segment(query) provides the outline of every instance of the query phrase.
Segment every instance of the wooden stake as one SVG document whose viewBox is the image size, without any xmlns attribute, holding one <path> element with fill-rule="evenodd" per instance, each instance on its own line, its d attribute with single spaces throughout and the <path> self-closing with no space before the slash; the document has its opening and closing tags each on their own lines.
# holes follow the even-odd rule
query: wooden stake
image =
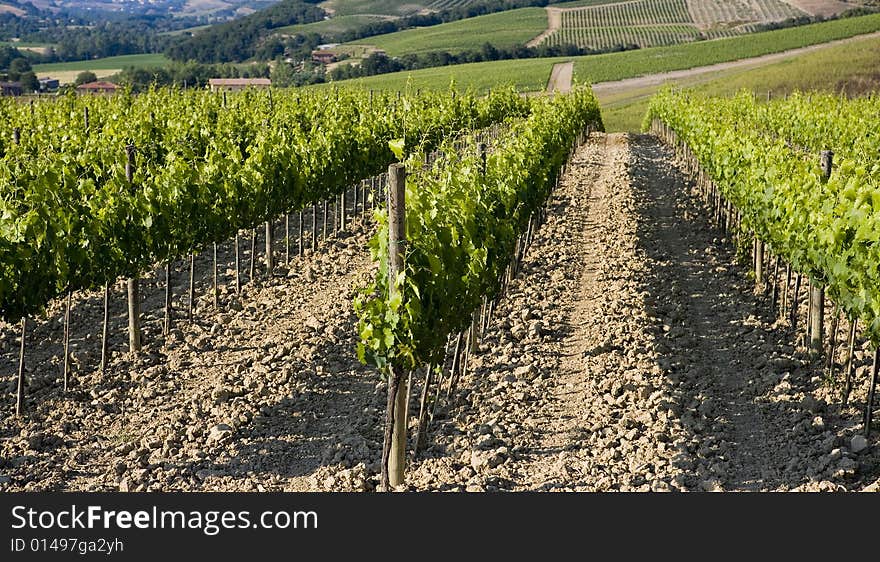
<svg viewBox="0 0 880 562">
<path fill-rule="evenodd" d="M 464 336 L 462 332 L 459 332 L 456 338 L 456 341 L 453 353 L 452 363 L 450 371 L 450 383 L 446 395 L 447 402 L 450 400 L 455 380 L 460 369 L 460 359 L 462 351 L 463 340 Z"/>
<path fill-rule="evenodd" d="M 255 228 L 251 230 L 250 251 L 249 278 L 252 283 L 255 275 L 255 268 L 256 252 L 255 248 L 256 238 L 256 230 Z"/>
<path fill-rule="evenodd" d="M 26 342 L 27 318 L 25 315 L 21 320 L 21 336 L 19 360 L 19 364 L 16 395 L 16 417 L 20 417 L 23 411 L 23 387 L 25 372 L 25 354 Z"/>
<path fill-rule="evenodd" d="M 799 302 L 799 294 L 802 280 L 802 276 L 799 272 L 796 277 L 795 285 L 792 303 L 791 322 L 792 331 L 796 330 L 797 320 L 797 313 Z"/>
<path fill-rule="evenodd" d="M 235 276 L 236 294 L 241 294 L 240 267 L 240 238 L 238 230 L 236 230 L 234 238 L 234 242 L 235 248 L 234 253 L 235 265 L 234 263 L 235 272 Z"/>
<path fill-rule="evenodd" d="M 317 214 L 318 208 L 317 204 L 313 204 L 312 209 L 311 247 L 314 252 L 316 248 L 317 238 Z"/>
<path fill-rule="evenodd" d="M 874 404 L 874 396 L 878 379 L 878 369 L 880 369 L 880 347 L 875 349 L 874 356 L 871 379 L 868 394 L 864 418 L 864 435 L 866 438 L 870 436 Z"/>
<path fill-rule="evenodd" d="M 63 384 L 63 390 L 67 393 L 69 381 L 70 361 L 69 356 L 70 326 L 72 291 L 68 290 L 66 299 L 64 319 L 63 344 L 64 351 L 62 376 Z"/>
<path fill-rule="evenodd" d="M 841 313 L 839 304 L 835 304 L 835 308 L 833 314 L 830 337 L 829 352 L 826 359 L 826 367 L 829 371 L 829 378 L 833 380 L 834 370 L 834 360 L 837 343 L 837 335 L 839 327 Z"/>
<path fill-rule="evenodd" d="M 346 227 L 346 190 L 342 190 L 344 191 L 340 194 L 339 215 L 339 226 L 338 231 L 345 231 Z"/>
<path fill-rule="evenodd" d="M 290 261 L 290 216 L 288 212 L 285 216 L 285 265 L 289 265 Z"/>
<path fill-rule="evenodd" d="M 389 380 L 386 408 L 386 423 L 383 442 L 381 485 L 384 491 L 391 491 L 392 487 L 400 485 L 404 482 L 405 456 L 405 439 L 399 438 L 405 435 L 405 420 L 403 416 L 405 391 L 405 382 L 401 368 L 390 367 Z"/>
<path fill-rule="evenodd" d="M 782 303 L 780 309 L 780 316 L 784 316 L 785 312 L 788 308 L 788 298 L 789 290 L 791 282 L 791 269 L 790 264 L 786 264 L 786 279 L 783 291 L 782 299 Z"/>
<path fill-rule="evenodd" d="M 771 312 L 775 317 L 778 298 L 779 270 L 780 266 L 781 258 L 777 255 L 775 259 L 775 266 L 773 274 L 772 288 L 771 307 Z"/>
<path fill-rule="evenodd" d="M 820 165 L 822 169 L 822 177 L 823 181 L 827 182 L 830 178 L 832 172 L 834 152 L 830 150 L 823 150 L 820 154 Z"/>
<path fill-rule="evenodd" d="M 755 242 L 755 260 L 754 264 L 755 270 L 755 277 L 756 287 L 760 288 L 763 283 L 764 259 L 764 243 L 756 237 Z"/>
<path fill-rule="evenodd" d="M 852 384 L 852 379 L 854 368 L 854 354 L 855 342 L 858 320 L 854 319 L 851 324 L 849 340 L 847 363 L 844 390 L 842 400 L 842 407 L 847 407 L 849 396 L 851 392 Z"/>
<path fill-rule="evenodd" d="M 428 419 L 427 403 L 428 395 L 432 379 L 433 369 L 432 365 L 428 365 L 426 371 L 425 379 L 421 390 L 418 421 L 417 432 L 417 436 L 414 447 L 414 454 L 417 455 L 424 445 L 426 441 L 426 434 Z"/>
<path fill-rule="evenodd" d="M 102 333 L 102 345 L 100 369 L 101 373 L 105 371 L 108 359 L 108 340 L 109 318 L 109 297 L 110 293 L 109 288 L 109 283 L 105 283 L 104 292 L 103 324 Z"/>
<path fill-rule="evenodd" d="M 190 264 L 189 287 L 188 312 L 188 320 L 191 324 L 193 320 L 193 313 L 195 293 L 194 271 L 195 265 L 195 253 L 190 253 Z"/>
<path fill-rule="evenodd" d="M 271 277 L 274 270 L 274 257 L 273 252 L 274 230 L 273 225 L 271 220 L 265 222 L 265 253 L 266 275 L 267 277 Z"/>
<path fill-rule="evenodd" d="M 395 366 L 390 366 L 388 400 L 386 414 L 386 438 L 383 456 L 383 470 L 382 479 L 385 489 L 403 484 L 404 478 L 406 434 L 406 391 L 402 368 Z M 404 269 L 405 217 L 405 183 L 406 173 L 403 164 L 392 164 L 389 169 L 388 211 L 389 223 L 389 296 L 394 295 L 398 289 L 395 282 L 399 274 Z"/>
<path fill-rule="evenodd" d="M 169 260 L 166 264 L 165 272 L 166 272 L 165 310 L 164 325 L 164 335 L 167 336 L 170 334 L 172 318 L 172 285 L 171 278 L 172 272 L 171 261 Z"/>
<path fill-rule="evenodd" d="M 302 209 L 298 213 L 298 255 L 302 257 L 304 248 L 303 241 L 303 234 L 304 230 L 303 226 L 304 215 Z"/>
<path fill-rule="evenodd" d="M 824 288 L 818 285 L 815 281 L 811 280 L 810 285 L 811 298 L 810 301 L 810 327 L 809 331 L 810 337 L 810 346 L 813 351 L 817 353 L 821 353 L 823 349 L 824 339 L 824 305 L 825 297 Z"/>
<path fill-rule="evenodd" d="M 217 244 L 215 241 L 213 244 L 213 303 L 215 309 L 219 309 L 219 297 L 218 274 L 218 259 Z"/>
<path fill-rule="evenodd" d="M 139 285 L 139 279 L 127 279 L 128 308 L 129 330 L 129 351 L 134 354 L 138 353 L 141 349 L 140 316 Z"/>
</svg>

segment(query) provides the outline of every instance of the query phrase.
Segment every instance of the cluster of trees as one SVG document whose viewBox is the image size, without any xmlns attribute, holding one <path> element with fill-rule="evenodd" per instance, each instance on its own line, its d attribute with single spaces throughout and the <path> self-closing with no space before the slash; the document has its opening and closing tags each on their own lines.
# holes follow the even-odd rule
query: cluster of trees
<svg viewBox="0 0 880 562">
<path fill-rule="evenodd" d="M 35 74 L 32 69 L 30 61 L 21 55 L 21 52 L 16 49 L 6 46 L 0 46 L 0 67 L 5 73 L 7 80 L 20 83 L 24 91 L 28 92 L 32 92 L 39 89 L 39 82 Z"/>
<path fill-rule="evenodd" d="M 206 64 L 194 62 L 181 63 L 174 62 L 166 66 L 148 69 L 129 67 L 113 77 L 112 81 L 119 84 L 129 86 L 136 92 L 145 90 L 154 85 L 163 86 L 174 86 L 190 88 L 204 88 L 211 78 L 270 78 L 274 86 L 282 87 L 306 85 L 325 81 L 324 66 L 307 61 L 296 64 L 287 63 L 280 58 L 270 63 L 230 64 Z M 78 75 L 75 85 L 96 80 L 95 75 L 87 71 Z"/>
<path fill-rule="evenodd" d="M 34 41 L 52 43 L 54 47 L 49 55 L 43 57 L 46 62 L 84 60 L 113 56 L 145 53 L 160 52 L 169 42 L 168 36 L 158 35 L 147 22 L 137 21 L 136 22 L 116 23 L 109 22 L 86 28 L 61 28 L 52 33 L 42 32 L 30 35 L 29 40 Z"/>
<path fill-rule="evenodd" d="M 367 57 L 358 65 L 341 65 L 330 71 L 330 79 L 340 80 L 393 72 L 476 62 L 517 59 L 569 56 L 576 56 L 634 49 L 639 47 L 620 45 L 609 49 L 597 50 L 570 45 L 529 47 L 517 46 L 510 48 L 497 48 L 487 42 L 480 50 L 465 51 L 458 53 L 451 53 L 444 51 L 437 51 L 421 54 L 414 54 L 391 58 L 382 53 L 375 53 Z"/>
<path fill-rule="evenodd" d="M 127 68 L 113 78 L 114 82 L 131 87 L 133 91 L 141 91 L 153 85 L 166 86 L 173 85 L 183 87 L 205 87 L 211 78 L 269 78 L 271 73 L 269 63 L 257 63 L 244 65 L 226 64 L 204 64 L 193 62 L 183 63 L 175 62 L 163 67 L 149 68 Z"/>
<path fill-rule="evenodd" d="M 317 22 L 324 18 L 325 12 L 314 4 L 321 0 L 284 0 L 278 4 L 236 20 L 214 26 L 171 44 L 165 51 L 166 55 L 173 60 L 182 62 L 192 60 L 203 63 L 239 62 L 258 57 L 258 53 L 263 57 L 270 59 L 284 51 L 284 43 L 279 39 L 265 39 L 274 29 L 295 24 Z"/>
</svg>

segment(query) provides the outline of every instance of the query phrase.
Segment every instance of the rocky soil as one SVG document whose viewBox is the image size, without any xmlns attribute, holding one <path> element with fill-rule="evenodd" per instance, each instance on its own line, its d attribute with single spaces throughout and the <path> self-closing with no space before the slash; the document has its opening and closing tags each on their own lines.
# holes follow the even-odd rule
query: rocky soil
<svg viewBox="0 0 880 562">
<path fill-rule="evenodd" d="M 870 360 L 867 346 L 860 342 L 851 408 L 840 408 L 840 382 L 828 379 L 819 359 L 808 356 L 786 321 L 776 320 L 729 240 L 711 226 L 670 151 L 651 136 L 595 135 L 578 151 L 516 278 L 471 359 L 470 370 L 449 401 L 440 401 L 425 450 L 409 462 L 406 490 L 453 491 L 536 490 L 876 490 L 880 484 L 880 456 L 875 437 L 865 441 L 858 435 Z M 371 491 L 377 488 L 385 389 L 376 372 L 356 362 L 352 296 L 374 274 L 366 247 L 369 227 L 359 223 L 269 277 L 261 275 L 236 296 L 229 270 L 223 270 L 220 309 L 215 311 L 209 292 L 210 255 L 199 256 L 199 298 L 193 324 L 179 319 L 169 338 L 161 335 L 163 274 L 144 279 L 145 351 L 137 360 L 125 354 L 125 305 L 121 290 L 114 292 L 112 359 L 106 374 L 95 370 L 100 356 L 100 294 L 80 294 L 74 300 L 72 389 L 65 394 L 60 387 L 61 309 L 56 303 L 29 336 L 26 416 L 13 418 L 18 335 L 14 326 L 3 326 L 0 365 L 0 490 Z M 187 272 L 174 273 L 177 315 L 186 308 Z M 414 429 L 423 372 L 413 374 L 410 428 Z M 220 263 L 231 264 L 231 251 L 223 246 Z"/>
</svg>

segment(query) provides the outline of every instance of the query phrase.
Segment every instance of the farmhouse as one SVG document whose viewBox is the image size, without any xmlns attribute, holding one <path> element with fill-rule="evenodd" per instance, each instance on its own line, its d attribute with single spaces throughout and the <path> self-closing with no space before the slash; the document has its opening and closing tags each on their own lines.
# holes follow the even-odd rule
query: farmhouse
<svg viewBox="0 0 880 562">
<path fill-rule="evenodd" d="M 215 78 L 209 80 L 209 87 L 212 92 L 223 91 L 239 91 L 248 88 L 267 88 L 271 86 L 271 80 L 267 78 Z"/>
<path fill-rule="evenodd" d="M 104 81 L 96 81 L 93 82 L 82 84 L 76 87 L 77 94 L 97 95 L 104 94 L 114 94 L 119 88 L 119 86 L 113 83 Z"/>
<path fill-rule="evenodd" d="M 337 56 L 334 52 L 326 50 L 316 50 L 312 52 L 312 60 L 315 62 L 326 65 L 337 61 Z"/>
</svg>

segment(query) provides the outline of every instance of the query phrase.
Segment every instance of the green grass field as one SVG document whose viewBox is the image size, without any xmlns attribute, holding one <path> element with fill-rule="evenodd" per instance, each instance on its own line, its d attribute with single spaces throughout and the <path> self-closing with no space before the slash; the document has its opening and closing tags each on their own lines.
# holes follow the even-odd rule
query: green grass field
<svg viewBox="0 0 880 562">
<path fill-rule="evenodd" d="M 335 17 L 327 20 L 305 24 L 292 25 L 275 29 L 273 33 L 282 34 L 308 33 L 335 34 L 345 32 L 359 27 L 363 25 L 388 19 L 386 16 L 372 15 L 348 15 Z"/>
<path fill-rule="evenodd" d="M 352 43 L 372 45 L 384 50 L 391 56 L 436 51 L 444 51 L 455 52 L 480 49 L 487 41 L 497 47 L 510 47 L 524 44 L 544 31 L 548 25 L 546 11 L 541 8 L 524 8 L 470 18 L 429 27 L 409 29 L 402 31 L 363 39 Z"/>
<path fill-rule="evenodd" d="M 619 80 L 644 75 L 691 68 L 763 55 L 873 32 L 880 31 L 880 14 L 839 20 L 712 41 L 705 41 L 681 45 L 565 59 L 559 58 L 498 61 L 434 68 L 369 77 L 339 83 L 378 89 L 404 89 L 408 80 L 417 88 L 446 89 L 454 78 L 458 87 L 484 91 L 500 83 L 511 84 L 523 91 L 543 90 L 553 64 L 565 60 L 575 60 L 575 79 L 582 82 L 598 82 Z"/>
<path fill-rule="evenodd" d="M 93 70 L 122 69 L 130 66 L 139 67 L 153 67 L 162 66 L 171 62 L 162 54 L 140 54 L 136 55 L 127 55 L 111 57 L 82 61 L 77 61 L 60 63 L 38 64 L 33 67 L 35 72 L 80 71 Z"/>
<path fill-rule="evenodd" d="M 805 53 L 794 58 L 750 68 L 731 69 L 675 81 L 676 86 L 690 89 L 701 94 L 716 96 L 731 95 L 743 89 L 758 93 L 763 99 L 769 91 L 774 96 L 780 96 L 795 91 L 813 91 L 844 92 L 849 95 L 857 95 L 880 90 L 880 69 L 876 66 L 880 56 L 880 38 L 869 38 L 844 45 L 832 46 L 817 52 Z M 608 131 L 634 131 L 639 130 L 651 96 L 657 91 L 659 87 L 650 87 L 608 96 L 600 96 L 604 122 Z"/>
<path fill-rule="evenodd" d="M 418 12 L 426 8 L 431 2 L 427 0 L 409 2 L 398 0 L 329 0 L 322 3 L 321 7 L 331 10 L 337 16 L 371 14 L 401 16 L 410 15 Z"/>
<path fill-rule="evenodd" d="M 521 91 L 536 91 L 545 89 L 553 63 L 567 60 L 563 58 L 543 58 L 541 59 L 508 60 L 486 63 L 475 63 L 424 69 L 416 71 L 393 73 L 338 82 L 334 83 L 344 87 L 350 86 L 373 89 L 404 90 L 409 82 L 412 88 L 443 90 L 448 88 L 453 80 L 457 89 L 473 89 L 478 92 L 485 92 L 493 88 L 510 85 Z"/>
</svg>

